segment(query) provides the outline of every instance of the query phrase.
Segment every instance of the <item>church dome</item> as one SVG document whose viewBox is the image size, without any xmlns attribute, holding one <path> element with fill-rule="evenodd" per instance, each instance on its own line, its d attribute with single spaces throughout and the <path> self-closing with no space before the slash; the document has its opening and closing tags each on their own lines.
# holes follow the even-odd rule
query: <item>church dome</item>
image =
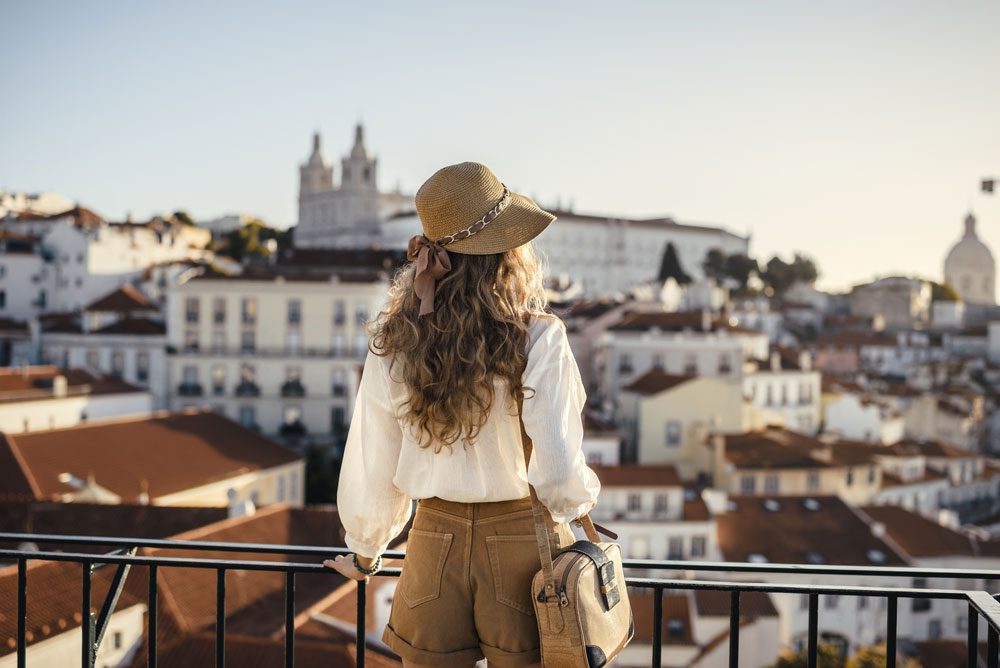
<svg viewBox="0 0 1000 668">
<path fill-rule="evenodd" d="M 991 304 L 995 303 L 995 260 L 989 248 L 976 234 L 976 217 L 970 212 L 965 219 L 965 233 L 961 240 L 952 247 L 945 259 L 945 281 L 955 288 L 966 302 Z"/>
</svg>

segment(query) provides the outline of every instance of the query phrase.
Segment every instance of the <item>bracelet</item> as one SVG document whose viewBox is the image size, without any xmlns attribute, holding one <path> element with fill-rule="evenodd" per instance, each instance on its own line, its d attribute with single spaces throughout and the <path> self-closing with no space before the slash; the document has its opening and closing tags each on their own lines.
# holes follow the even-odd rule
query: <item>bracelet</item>
<svg viewBox="0 0 1000 668">
<path fill-rule="evenodd" d="M 359 562 L 355 553 L 352 557 L 354 567 L 360 572 L 365 575 L 372 575 L 376 573 L 380 570 L 382 562 L 382 556 L 380 555 L 377 557 L 373 565 L 369 568 L 362 567 Z"/>
</svg>

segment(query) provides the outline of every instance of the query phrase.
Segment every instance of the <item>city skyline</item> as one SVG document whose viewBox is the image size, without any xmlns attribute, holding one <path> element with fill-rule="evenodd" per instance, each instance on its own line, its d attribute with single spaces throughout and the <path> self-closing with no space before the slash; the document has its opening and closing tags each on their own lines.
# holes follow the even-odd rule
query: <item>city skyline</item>
<svg viewBox="0 0 1000 668">
<path fill-rule="evenodd" d="M 96 11 L 63 4 L 58 11 L 21 7 L 9 13 L 13 29 L 0 52 L 14 67 L 10 90 L 31 91 L 9 106 L 0 136 L 0 189 L 59 191 L 113 219 L 185 209 L 200 220 L 231 212 L 252 213 L 282 227 L 295 223 L 296 168 L 308 155 L 312 131 L 322 131 L 326 156 L 334 162 L 349 149 L 354 122 L 365 121 L 369 146 L 379 158 L 379 185 L 412 191 L 438 166 L 467 159 L 480 160 L 544 206 L 573 203 L 578 212 L 640 217 L 670 215 L 680 222 L 717 225 L 752 238 L 751 252 L 760 259 L 801 251 L 816 259 L 822 271 L 819 286 L 836 289 L 895 272 L 941 278 L 944 255 L 962 233 L 962 219 L 971 207 L 985 243 L 1000 249 L 1000 201 L 977 194 L 979 178 L 1000 175 L 999 85 L 1000 47 L 988 35 L 1000 9 L 986 2 L 965 4 L 961 15 L 930 3 L 887 3 L 874 8 L 857 3 L 822 9 L 780 4 L 754 10 L 725 2 L 718 9 L 636 4 L 597 9 L 567 5 L 507 5 L 515 20 L 499 22 L 482 7 L 435 5 L 432 9 L 395 6 L 390 24 L 375 10 L 303 3 L 291 8 L 259 4 L 171 9 L 111 3 Z M 481 33 L 504 45 L 500 54 L 468 48 L 469 36 Z"/>
</svg>

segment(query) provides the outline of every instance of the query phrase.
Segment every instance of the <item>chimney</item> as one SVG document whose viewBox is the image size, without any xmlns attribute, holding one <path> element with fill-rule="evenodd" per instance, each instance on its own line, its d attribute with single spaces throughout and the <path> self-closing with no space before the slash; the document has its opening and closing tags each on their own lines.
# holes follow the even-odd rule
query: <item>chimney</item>
<svg viewBox="0 0 1000 668">
<path fill-rule="evenodd" d="M 708 308 L 703 308 L 701 312 L 701 327 L 704 332 L 708 332 L 711 331 L 712 325 L 712 315 Z"/>
<path fill-rule="evenodd" d="M 808 350 L 802 350 L 799 354 L 799 366 L 802 371 L 812 371 L 812 357 Z"/>
<path fill-rule="evenodd" d="M 779 351 L 772 351 L 770 354 L 770 368 L 772 372 L 777 372 L 781 370 L 781 359 Z"/>
<path fill-rule="evenodd" d="M 53 378 L 52 393 L 53 397 L 60 398 L 66 397 L 68 392 L 68 385 L 66 375 L 59 374 Z"/>
</svg>

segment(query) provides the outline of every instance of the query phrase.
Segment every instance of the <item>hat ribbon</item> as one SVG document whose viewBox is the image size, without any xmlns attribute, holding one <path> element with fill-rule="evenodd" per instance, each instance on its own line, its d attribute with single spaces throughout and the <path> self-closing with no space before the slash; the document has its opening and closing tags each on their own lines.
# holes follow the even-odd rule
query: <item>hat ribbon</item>
<svg viewBox="0 0 1000 668">
<path fill-rule="evenodd" d="M 468 237 L 480 231 L 502 213 L 509 205 L 512 199 L 510 191 L 504 186 L 503 194 L 497 204 L 481 218 L 468 227 L 455 233 L 434 241 L 422 234 L 415 235 L 408 242 L 407 261 L 416 261 L 416 269 L 413 281 L 414 292 L 420 300 L 419 317 L 434 311 L 434 296 L 436 289 L 436 281 L 446 275 L 451 268 L 450 256 L 443 246 Z"/>
</svg>

